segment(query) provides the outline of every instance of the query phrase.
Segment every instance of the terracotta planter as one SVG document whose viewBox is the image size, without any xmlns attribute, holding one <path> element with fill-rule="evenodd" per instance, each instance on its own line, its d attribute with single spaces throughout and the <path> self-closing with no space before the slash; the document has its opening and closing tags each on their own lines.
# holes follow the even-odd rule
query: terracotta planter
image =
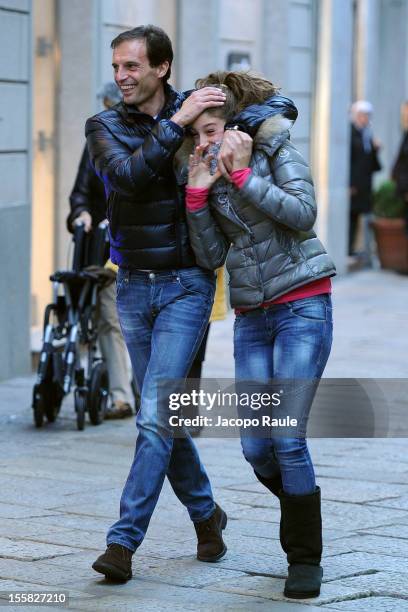
<svg viewBox="0 0 408 612">
<path fill-rule="evenodd" d="M 400 218 L 393 219 L 376 217 L 373 222 L 373 226 L 377 242 L 378 254 L 382 268 L 386 269 L 390 269 L 401 272 L 408 273 L 408 238 L 405 227 L 405 220 Z"/>
</svg>

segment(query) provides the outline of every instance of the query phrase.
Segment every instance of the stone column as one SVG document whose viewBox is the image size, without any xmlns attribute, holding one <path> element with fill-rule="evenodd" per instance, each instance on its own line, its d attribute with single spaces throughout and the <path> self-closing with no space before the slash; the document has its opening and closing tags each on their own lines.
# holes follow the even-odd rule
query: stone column
<svg viewBox="0 0 408 612">
<path fill-rule="evenodd" d="M 377 101 L 378 85 L 378 67 L 380 55 L 380 0 L 358 0 L 356 7 L 355 42 L 354 55 L 354 95 L 355 99 L 363 99 L 371 101 L 375 106 Z"/>
<path fill-rule="evenodd" d="M 317 77 L 313 125 L 312 160 L 312 168 L 315 182 L 319 211 L 317 225 L 317 231 L 333 259 L 340 274 L 345 272 L 348 236 L 348 218 L 349 202 L 348 193 L 349 171 L 349 126 L 348 111 L 351 99 L 352 67 L 352 0 L 324 0 L 320 5 L 318 20 L 319 24 L 317 63 Z"/>
<path fill-rule="evenodd" d="M 31 256 L 31 172 L 32 149 L 31 136 L 32 56 L 32 8 L 29 0 L 0 0 L 0 223 L 1 266 L 0 279 L 0 380 L 29 373 L 30 270 Z"/>
</svg>

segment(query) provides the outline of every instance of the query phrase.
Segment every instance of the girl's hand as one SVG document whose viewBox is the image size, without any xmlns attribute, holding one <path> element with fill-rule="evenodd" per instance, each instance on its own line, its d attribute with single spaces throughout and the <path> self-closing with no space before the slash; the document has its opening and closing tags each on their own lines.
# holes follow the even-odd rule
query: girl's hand
<svg viewBox="0 0 408 612">
<path fill-rule="evenodd" d="M 192 187 L 209 189 L 221 175 L 220 171 L 217 169 L 213 176 L 210 172 L 210 162 L 214 159 L 214 155 L 204 155 L 209 145 L 199 145 L 194 149 L 194 153 L 189 158 L 189 163 L 188 186 Z"/>
</svg>

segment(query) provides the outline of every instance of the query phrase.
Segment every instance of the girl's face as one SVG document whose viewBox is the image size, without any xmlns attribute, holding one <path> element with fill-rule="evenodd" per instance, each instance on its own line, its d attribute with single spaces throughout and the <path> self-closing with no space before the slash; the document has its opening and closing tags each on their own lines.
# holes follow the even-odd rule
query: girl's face
<svg viewBox="0 0 408 612">
<path fill-rule="evenodd" d="M 224 133 L 225 119 L 213 115 L 206 111 L 197 118 L 191 126 L 190 130 L 193 136 L 195 146 L 213 144 L 222 141 Z"/>
</svg>

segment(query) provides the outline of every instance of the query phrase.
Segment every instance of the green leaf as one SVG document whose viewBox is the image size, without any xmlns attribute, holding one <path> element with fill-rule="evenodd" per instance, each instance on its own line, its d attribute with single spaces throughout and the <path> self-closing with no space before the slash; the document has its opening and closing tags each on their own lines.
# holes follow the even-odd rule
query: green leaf
<svg viewBox="0 0 408 612">
<path fill-rule="evenodd" d="M 386 180 L 374 193 L 374 202 L 373 211 L 376 216 L 388 218 L 399 218 L 404 217 L 405 204 L 402 198 L 396 193 L 396 185 L 394 181 Z"/>
</svg>

